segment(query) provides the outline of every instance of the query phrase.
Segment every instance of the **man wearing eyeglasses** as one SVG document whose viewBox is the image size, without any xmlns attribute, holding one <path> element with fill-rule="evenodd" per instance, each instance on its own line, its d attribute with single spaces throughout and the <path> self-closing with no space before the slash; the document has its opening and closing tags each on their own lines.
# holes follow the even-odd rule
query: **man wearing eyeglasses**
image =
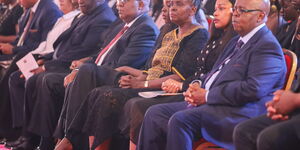
<svg viewBox="0 0 300 150">
<path fill-rule="evenodd" d="M 140 133 L 140 138 L 138 142 L 138 150 L 166 149 L 169 150 L 190 150 L 193 146 L 193 140 L 197 139 L 199 136 L 226 149 L 234 149 L 232 136 L 234 127 L 239 123 L 243 121 L 257 116 L 266 112 L 264 104 L 272 98 L 273 92 L 283 87 L 286 70 L 285 62 L 281 48 L 275 37 L 265 24 L 269 12 L 270 6 L 269 0 L 237 0 L 234 7 L 233 18 L 232 17 L 234 30 L 240 35 L 231 40 L 225 48 L 223 53 L 216 62 L 210 73 L 205 77 L 192 82 L 187 90 L 184 94 L 186 102 L 180 102 L 169 104 L 161 104 L 150 107 L 147 111 Z M 200 86 L 201 80 L 203 84 Z"/>
</svg>

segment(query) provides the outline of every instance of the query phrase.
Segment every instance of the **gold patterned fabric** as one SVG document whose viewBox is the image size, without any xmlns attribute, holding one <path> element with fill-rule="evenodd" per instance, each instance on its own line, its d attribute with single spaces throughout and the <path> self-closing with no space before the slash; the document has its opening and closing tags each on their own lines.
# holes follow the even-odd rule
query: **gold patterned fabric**
<svg viewBox="0 0 300 150">
<path fill-rule="evenodd" d="M 157 50 L 153 58 L 152 63 L 152 67 L 148 69 L 147 74 L 148 72 L 147 80 L 152 80 L 160 78 L 164 73 L 164 71 L 171 72 L 171 70 L 172 64 L 177 53 L 180 48 L 180 43 L 182 39 L 191 34 L 196 30 L 200 28 L 198 25 L 197 27 L 193 28 L 192 28 L 182 36 L 180 37 L 178 37 L 177 32 L 178 34 L 178 29 L 173 30 L 166 34 L 163 39 L 161 47 Z"/>
</svg>

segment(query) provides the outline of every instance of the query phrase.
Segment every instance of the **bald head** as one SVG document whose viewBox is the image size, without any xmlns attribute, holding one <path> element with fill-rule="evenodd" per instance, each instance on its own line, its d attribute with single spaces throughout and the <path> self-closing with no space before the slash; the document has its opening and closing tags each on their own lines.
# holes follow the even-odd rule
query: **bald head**
<svg viewBox="0 0 300 150">
<path fill-rule="evenodd" d="M 249 0 L 249 5 L 254 8 L 257 9 L 262 10 L 265 14 L 265 19 L 267 19 L 268 14 L 269 16 L 270 8 L 270 0 Z"/>
<path fill-rule="evenodd" d="M 232 21 L 235 31 L 238 33 L 242 36 L 246 35 L 248 33 L 258 26 L 266 22 L 267 21 L 267 17 L 269 13 L 270 9 L 270 1 L 268 0 L 237 0 L 235 4 L 234 9 L 235 10 L 233 14 Z"/>
<path fill-rule="evenodd" d="M 264 11 L 266 15 L 266 18 L 268 16 L 270 11 L 270 5 L 271 7 L 270 2 L 269 0 L 260 0 L 261 2 L 261 3 L 260 7 L 261 5 L 260 9 Z"/>
</svg>

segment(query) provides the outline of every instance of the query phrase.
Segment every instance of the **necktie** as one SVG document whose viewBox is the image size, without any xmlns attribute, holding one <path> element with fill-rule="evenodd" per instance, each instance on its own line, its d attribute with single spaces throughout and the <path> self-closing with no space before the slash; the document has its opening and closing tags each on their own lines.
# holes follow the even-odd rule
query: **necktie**
<svg viewBox="0 0 300 150">
<path fill-rule="evenodd" d="M 17 46 L 22 46 L 24 42 L 25 39 L 30 27 L 30 25 L 32 21 L 34 15 L 34 11 L 33 13 L 30 9 L 29 12 L 30 10 L 29 15 L 29 17 L 25 27 L 21 36 L 18 42 Z"/>
<path fill-rule="evenodd" d="M 103 48 L 97 57 L 96 61 L 95 62 L 97 65 L 99 61 L 103 54 L 110 49 L 112 45 L 114 45 L 117 40 L 122 36 L 129 27 L 128 26 L 124 26 L 120 31 L 111 41 L 107 46 Z"/>
<path fill-rule="evenodd" d="M 7 8 L 4 13 L 0 16 L 0 28 L 1 28 L 4 21 L 11 15 L 12 11 L 11 9 Z"/>
<path fill-rule="evenodd" d="M 244 44 L 242 40 L 239 40 L 236 45 L 235 48 L 231 54 L 224 60 L 220 64 L 215 70 L 210 72 L 206 78 L 204 82 L 204 86 L 207 82 L 211 77 L 213 75 L 218 71 L 222 69 L 225 65 L 241 48 Z"/>
<path fill-rule="evenodd" d="M 221 65 L 218 65 L 217 69 L 212 70 L 208 75 L 205 80 L 204 83 L 205 87 L 207 83 L 214 74 L 215 74 L 223 68 L 225 64 L 227 64 L 230 59 L 238 52 L 243 45 L 244 44 L 242 40 L 239 40 L 236 45 L 235 48 L 231 54 L 224 60 L 223 61 L 223 62 L 219 64 Z M 187 105 L 188 110 L 189 108 L 193 108 L 194 106 L 190 104 Z M 214 80 L 210 82 L 210 86 L 212 85 L 215 79 L 211 79 L 212 80 Z"/>
</svg>

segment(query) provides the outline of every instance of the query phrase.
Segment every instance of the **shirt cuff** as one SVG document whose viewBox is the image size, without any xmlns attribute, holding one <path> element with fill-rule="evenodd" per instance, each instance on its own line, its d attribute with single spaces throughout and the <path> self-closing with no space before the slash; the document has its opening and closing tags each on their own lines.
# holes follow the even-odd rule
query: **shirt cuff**
<svg viewBox="0 0 300 150">
<path fill-rule="evenodd" d="M 202 85 L 202 81 L 200 80 L 194 80 L 190 83 L 192 84 L 198 82 L 198 83 L 201 89 Z"/>
<path fill-rule="evenodd" d="M 209 91 L 207 91 L 205 96 L 205 100 L 207 103 L 208 99 L 208 95 Z"/>
</svg>

